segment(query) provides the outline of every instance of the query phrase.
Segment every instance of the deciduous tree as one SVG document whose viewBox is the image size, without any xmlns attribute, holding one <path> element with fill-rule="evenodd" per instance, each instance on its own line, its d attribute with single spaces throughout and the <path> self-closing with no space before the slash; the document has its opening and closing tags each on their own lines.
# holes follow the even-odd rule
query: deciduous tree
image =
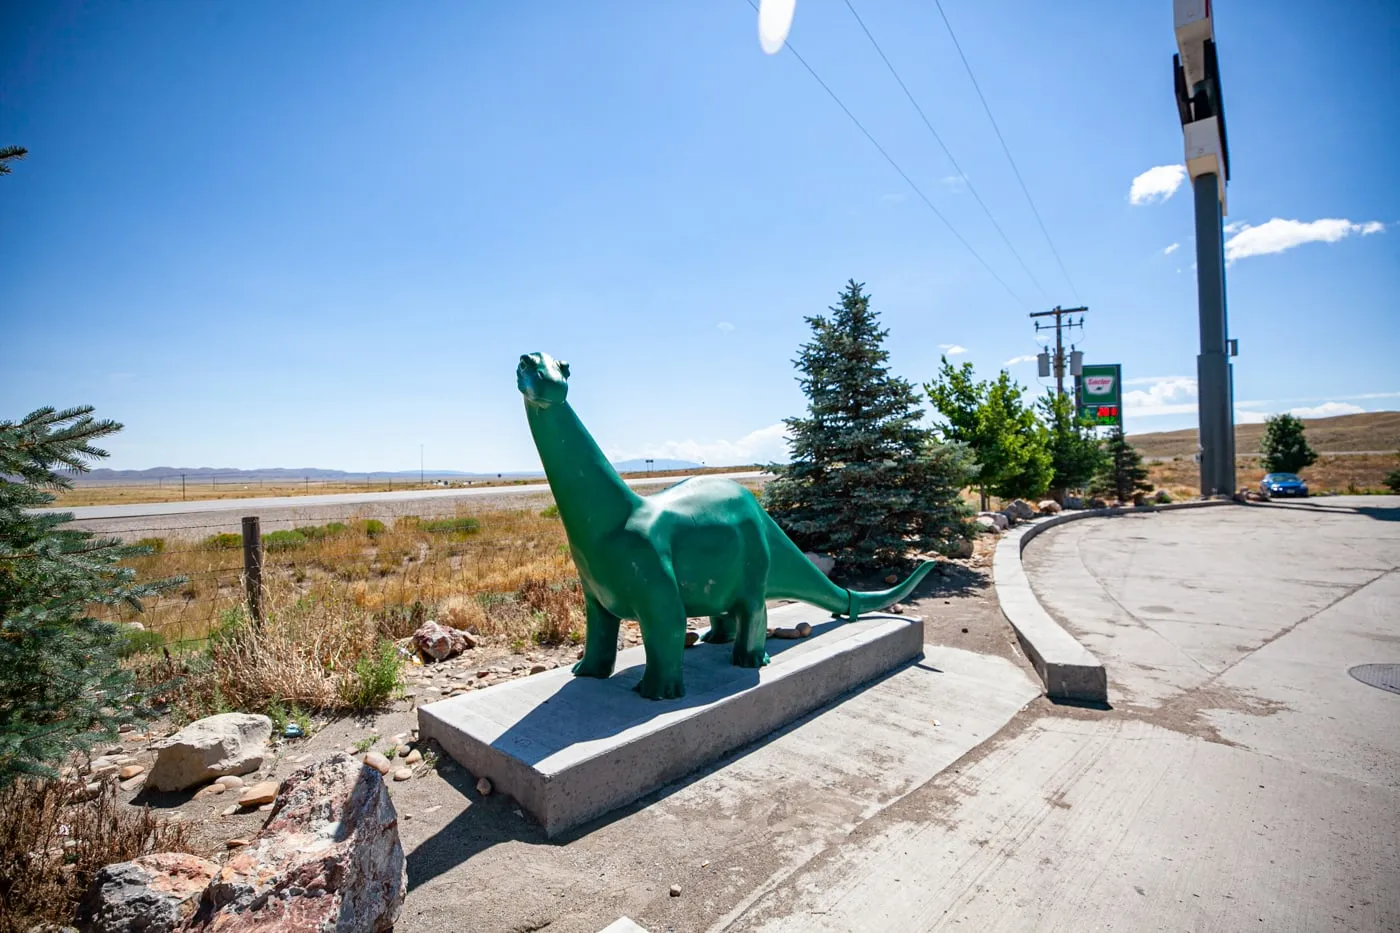
<svg viewBox="0 0 1400 933">
<path fill-rule="evenodd" d="M 1268 418 L 1261 440 L 1261 449 L 1265 470 L 1270 473 L 1296 473 L 1315 462 L 1318 457 L 1306 440 L 1303 422 L 1292 414 L 1279 414 Z"/>
</svg>

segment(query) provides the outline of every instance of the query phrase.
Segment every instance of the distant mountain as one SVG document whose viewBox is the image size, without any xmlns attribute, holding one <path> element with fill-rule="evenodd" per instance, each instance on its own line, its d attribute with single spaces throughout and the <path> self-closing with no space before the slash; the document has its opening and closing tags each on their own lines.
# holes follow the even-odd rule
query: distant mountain
<svg viewBox="0 0 1400 933">
<path fill-rule="evenodd" d="M 631 472 L 663 471 L 697 469 L 701 467 L 701 464 L 689 461 L 669 459 L 655 459 L 649 463 L 644 459 L 633 459 L 614 463 L 613 467 L 620 473 Z"/>
<path fill-rule="evenodd" d="M 130 483 L 178 483 L 182 475 L 191 483 L 297 482 L 303 480 L 356 482 L 398 480 L 417 481 L 421 473 L 417 470 L 358 472 L 319 468 L 265 468 L 249 469 L 161 466 L 138 470 L 94 469 L 77 477 L 79 482 Z M 448 470 L 428 470 L 421 474 L 427 480 L 448 479 L 538 478 L 544 476 L 541 471 L 516 471 L 500 473 L 484 473 Z M 685 460 L 657 459 L 649 464 L 642 458 L 612 464 L 620 472 L 634 472 L 684 470 L 699 468 L 699 464 Z"/>
<path fill-rule="evenodd" d="M 421 475 L 419 470 L 355 472 L 317 468 L 262 468 L 245 470 L 230 468 L 155 467 L 141 470 L 116 470 L 104 468 L 94 469 L 80 476 L 79 480 L 110 482 L 143 482 L 178 481 L 182 475 L 191 481 L 227 480 L 231 482 L 264 480 L 285 482 L 298 481 L 303 479 L 326 480 L 364 481 L 368 477 L 375 480 L 400 479 L 417 480 Z M 498 474 L 475 473 L 447 470 L 422 471 L 422 476 L 427 479 L 494 477 Z M 539 472 L 529 473 L 515 472 L 504 475 L 513 476 L 539 476 Z"/>
</svg>

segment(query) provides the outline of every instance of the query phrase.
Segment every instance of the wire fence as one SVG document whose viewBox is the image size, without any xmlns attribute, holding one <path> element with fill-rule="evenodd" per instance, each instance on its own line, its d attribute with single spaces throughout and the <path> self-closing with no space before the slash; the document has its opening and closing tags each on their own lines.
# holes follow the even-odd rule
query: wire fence
<svg viewBox="0 0 1400 933">
<path fill-rule="evenodd" d="M 467 619 L 494 600 L 505 600 L 528 579 L 563 582 L 575 576 L 560 522 L 523 510 L 482 518 L 493 526 L 484 533 L 474 519 L 448 519 L 445 531 L 435 521 L 408 516 L 388 526 L 381 522 L 336 523 L 260 534 L 259 588 L 274 608 L 305 599 L 328 600 L 350 612 L 374 614 L 403 613 L 415 607 L 453 605 Z M 248 615 L 250 566 L 243 536 L 226 532 L 230 525 L 221 523 L 194 527 L 216 531 L 202 539 L 173 541 L 155 533 L 144 539 L 152 553 L 129 560 L 141 582 L 176 581 L 146 601 L 141 612 L 123 608 L 114 615 L 121 622 L 140 622 L 145 629 L 159 633 L 168 647 L 203 644 L 224 624 Z M 160 528 L 123 529 L 127 541 Z"/>
</svg>

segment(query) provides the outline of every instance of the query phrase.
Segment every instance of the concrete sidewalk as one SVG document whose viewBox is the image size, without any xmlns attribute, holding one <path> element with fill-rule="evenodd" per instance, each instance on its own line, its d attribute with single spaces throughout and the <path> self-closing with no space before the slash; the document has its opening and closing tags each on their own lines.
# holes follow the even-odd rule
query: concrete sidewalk
<svg viewBox="0 0 1400 933">
<path fill-rule="evenodd" d="M 1111 710 L 1056 707 L 1040 700 L 994 740 L 866 823 L 854 837 L 834 841 L 783 882 L 711 929 L 767 931 L 932 930 L 1400 930 L 1400 696 L 1362 684 L 1347 674 L 1352 665 L 1400 660 L 1400 498 L 1359 497 L 1083 521 L 1047 531 L 1026 550 L 1027 572 L 1044 606 L 1103 659 L 1109 673 Z"/>
</svg>

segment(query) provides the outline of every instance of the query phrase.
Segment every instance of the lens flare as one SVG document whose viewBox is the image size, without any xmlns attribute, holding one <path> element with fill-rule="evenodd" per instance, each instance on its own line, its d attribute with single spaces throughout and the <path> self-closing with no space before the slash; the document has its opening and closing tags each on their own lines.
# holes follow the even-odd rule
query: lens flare
<svg viewBox="0 0 1400 933">
<path fill-rule="evenodd" d="M 790 31 L 795 9 L 796 0 L 760 0 L 758 23 L 759 38 L 763 51 L 770 55 L 778 53 L 782 48 Z"/>
</svg>

